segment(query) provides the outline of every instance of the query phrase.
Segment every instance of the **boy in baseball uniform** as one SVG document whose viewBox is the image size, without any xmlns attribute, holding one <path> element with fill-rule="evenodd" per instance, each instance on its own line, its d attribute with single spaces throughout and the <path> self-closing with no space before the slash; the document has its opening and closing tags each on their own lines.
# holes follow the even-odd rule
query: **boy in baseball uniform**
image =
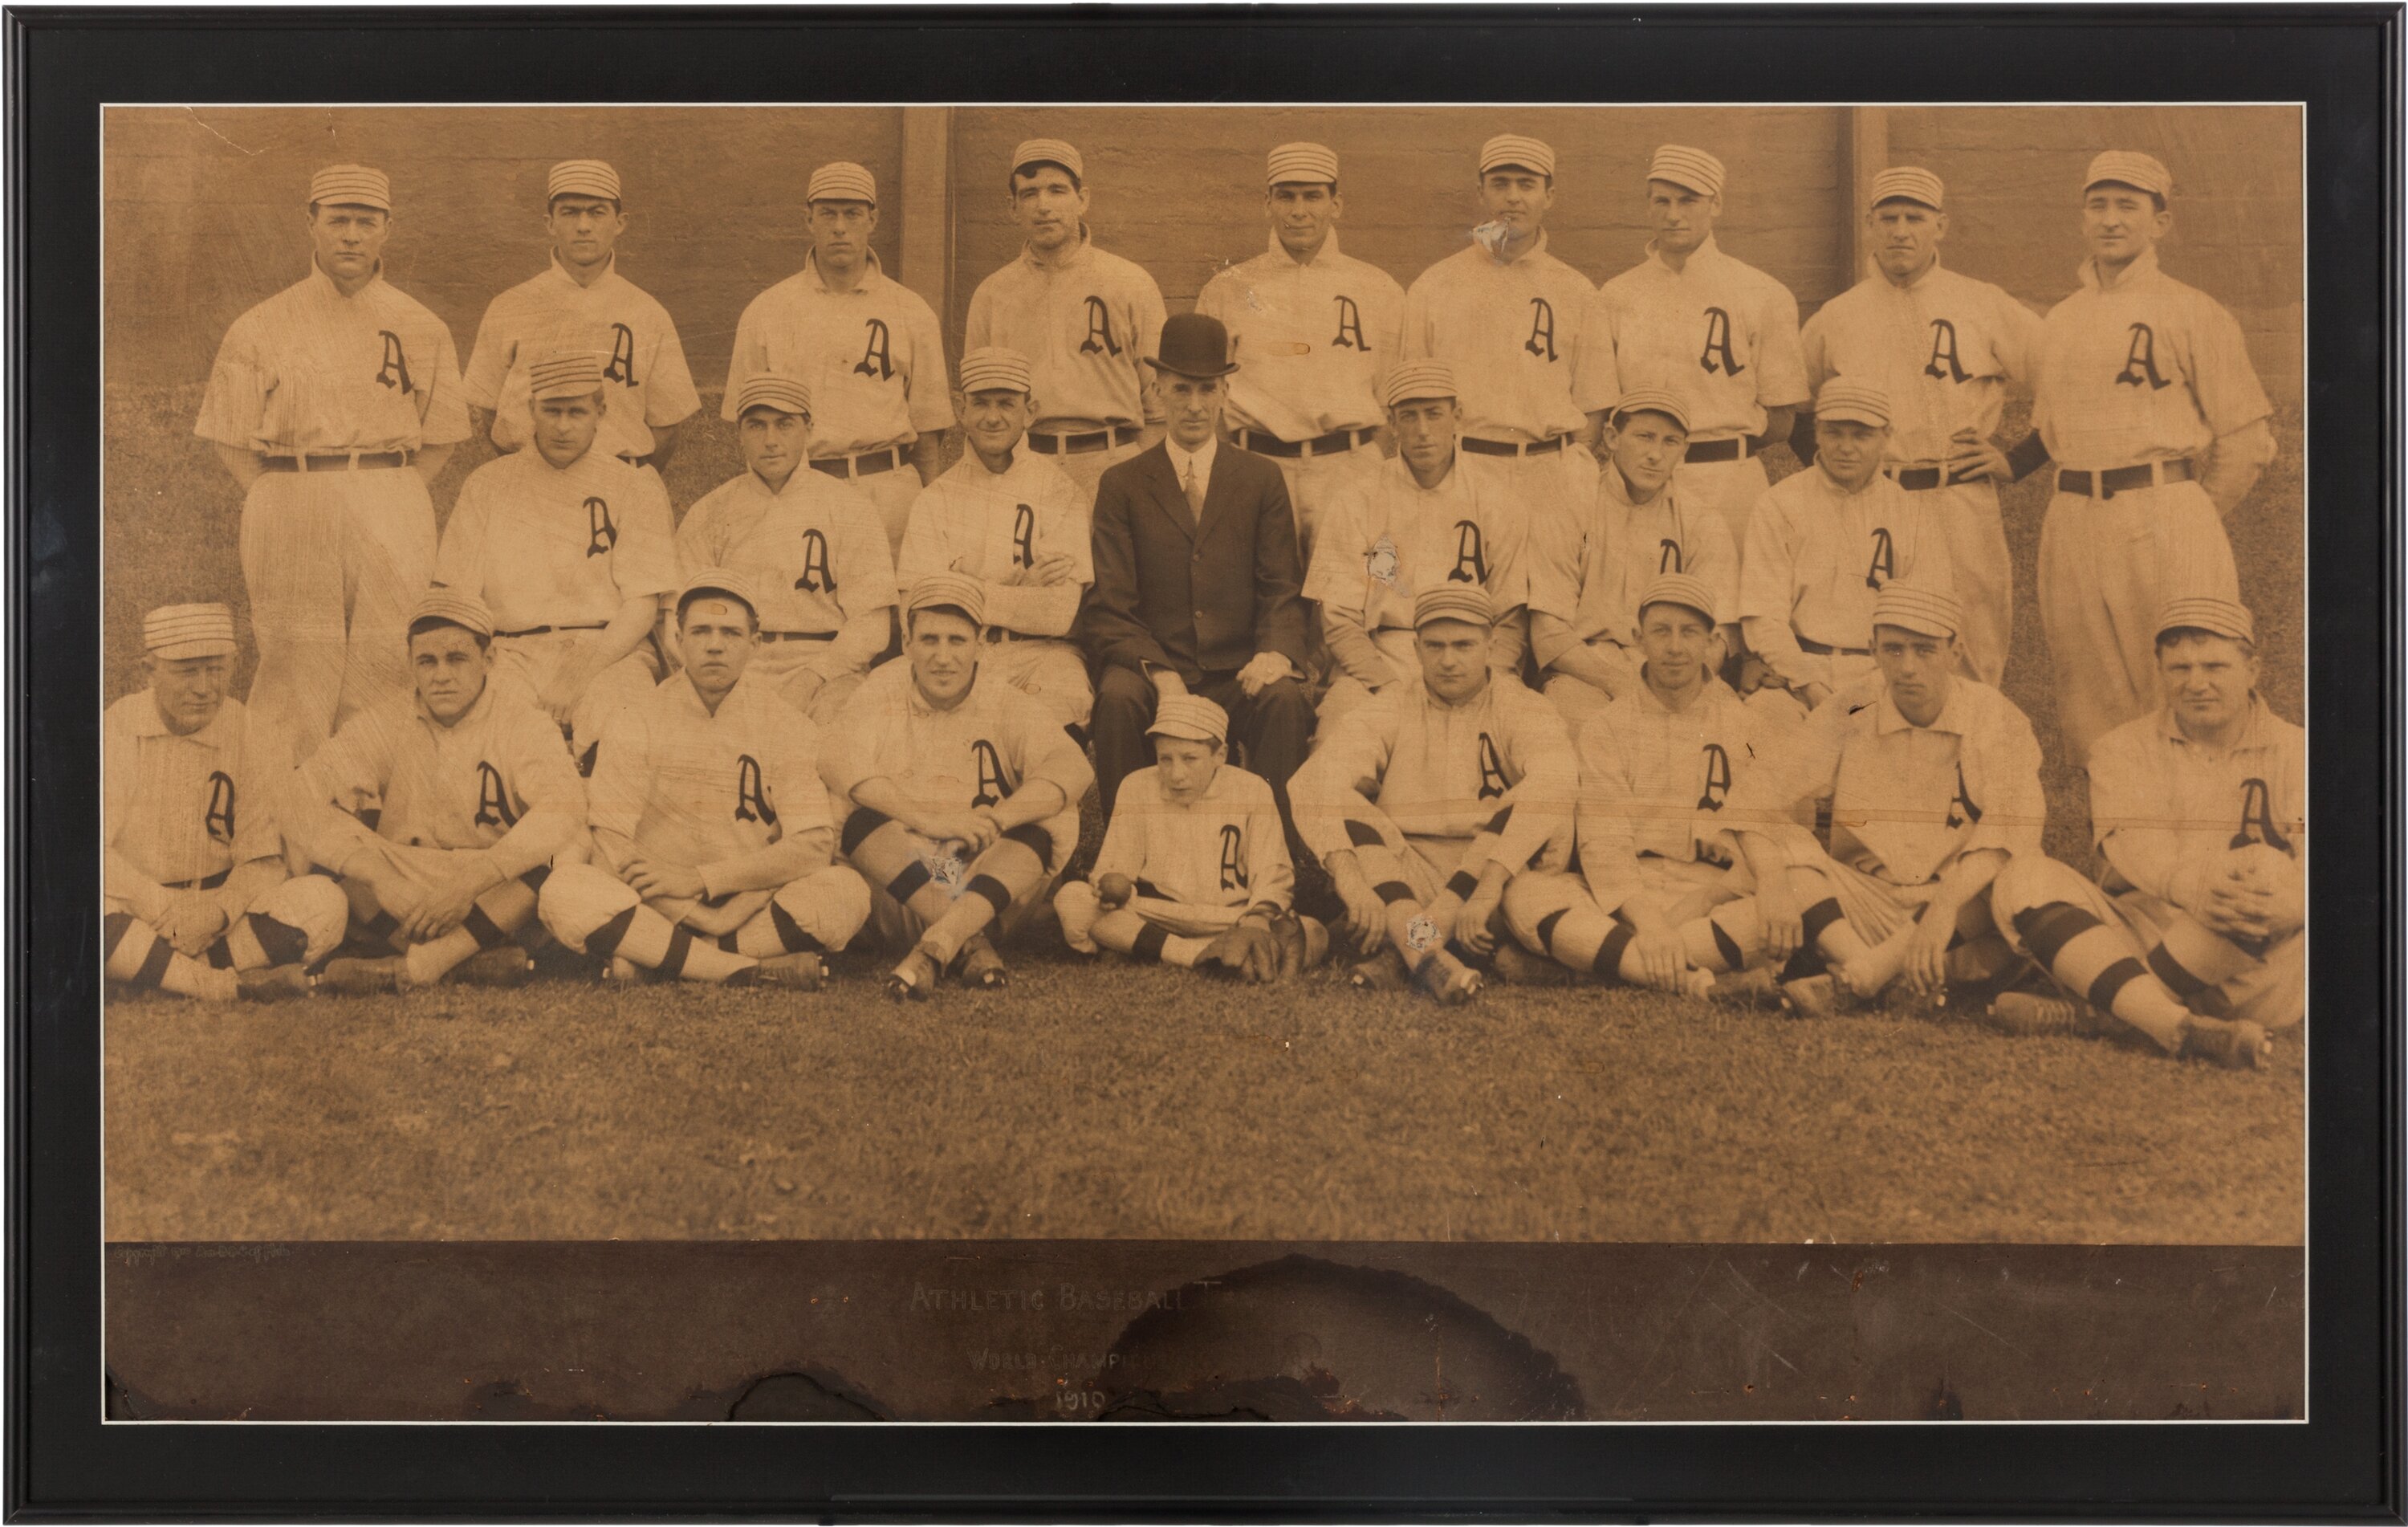
<svg viewBox="0 0 2408 1527">
<path fill-rule="evenodd" d="M 1416 684 L 1421 672 L 1413 624 L 1417 594 L 1443 583 L 1484 587 L 1497 614 L 1489 643 L 1489 664 L 1502 682 L 1518 685 L 1526 636 L 1526 546 L 1530 534 L 1523 505 L 1513 495 L 1510 476 L 1484 458 L 1467 458 L 1458 452 L 1461 413 L 1455 374 L 1443 362 L 1404 362 L 1387 374 L 1383 391 L 1399 454 L 1344 483 L 1334 494 L 1302 593 L 1316 604 L 1334 670 L 1317 713 L 1326 726 L 1390 685 Z"/>
<path fill-rule="evenodd" d="M 314 263 L 307 278 L 246 312 L 228 331 L 214 363 L 194 428 L 245 491 L 239 546 L 259 660 L 250 697 L 262 744 L 289 765 L 306 758 L 351 713 L 409 692 L 402 663 L 404 626 L 436 562 L 437 528 L 427 488 L 469 426 L 451 335 L 437 315 L 382 281 L 381 252 L 393 228 L 391 186 L 383 171 L 346 164 L 315 173 L 307 215 Z"/>
<path fill-rule="evenodd" d="M 153 609 L 143 621 L 147 686 L 110 704 L 103 717 L 104 951 L 106 974 L 111 981 L 207 1000 L 273 999 L 308 993 L 308 967 L 330 953 L 342 937 L 344 909 L 341 890 L 322 875 L 288 878 L 268 777 L 246 748 L 247 709 L 226 692 L 236 646 L 232 613 L 223 604 L 187 604 Z"/>
<path fill-rule="evenodd" d="M 2071 1001 L 2004 994 L 1991 1006 L 1991 1020 L 2014 1032 L 2096 1030 L 2102 1012 L 2147 1036 L 2167 1053 L 2201 1053 L 2232 1067 L 2256 1066 L 2270 1047 L 2267 1031 L 2300 1024 L 2305 1014 L 2304 731 L 2270 712 L 2256 690 L 2258 668 L 2251 613 L 2232 600 L 2194 596 L 2172 601 L 2156 622 L 2162 708 L 2108 732 L 2088 757 L 2093 832 L 2104 864 L 2098 883 L 2041 854 L 2019 855 L 1998 878 L 1990 900 L 2014 943 L 2042 963 Z"/>
<path fill-rule="evenodd" d="M 595 449 L 640 468 L 664 468 L 676 449 L 681 426 L 700 406 L 674 321 L 661 304 L 617 270 L 614 246 L 628 225 L 616 170 L 604 161 L 579 158 L 552 166 L 547 177 L 546 228 L 551 246 L 550 268 L 498 295 L 485 310 L 463 381 L 464 394 L 478 426 L 502 453 L 521 451 L 530 443 L 529 371 L 537 358 L 563 351 L 588 351 L 598 358 L 609 403 Z"/>
<path fill-rule="evenodd" d="M 355 716 L 301 771 L 302 820 L 294 824 L 315 860 L 339 877 L 355 928 L 397 954 L 331 960 L 321 976 L 322 987 L 351 993 L 407 990 L 452 976 L 477 984 L 509 985 L 524 980 L 531 964 L 512 936 L 533 923 L 547 865 L 584 830 L 585 790 L 554 724 L 523 696 L 492 682 L 494 626 L 482 600 L 446 587 L 423 596 L 409 625 L 408 641 L 415 695 Z M 382 802 L 373 827 L 332 803 L 358 799 Z"/>
<path fill-rule="evenodd" d="M 1160 417 L 1142 361 L 1156 353 L 1167 310 L 1158 285 L 1143 267 L 1096 247 L 1085 221 L 1090 203 L 1082 156 L 1063 140 L 1038 137 L 1016 146 L 1008 176 L 1009 211 L 1026 239 L 1020 256 L 984 278 L 973 294 L 966 323 L 964 351 L 1001 346 L 1030 357 L 1033 393 L 1042 410 L 1026 436 L 1029 448 L 1059 465 L 1091 505 L 1102 472 L 1161 439 Z"/>
<path fill-rule="evenodd" d="M 959 462 L 922 491 L 912 507 L 896 570 L 903 587 L 935 572 L 958 572 L 979 580 L 982 588 L 986 673 L 1048 704 L 1082 738 L 1094 703 L 1084 654 L 1069 638 L 1083 594 L 1094 580 L 1088 500 L 1053 461 L 1025 448 L 1025 437 L 1036 408 L 1030 362 L 1017 351 L 992 348 L 966 353 L 960 369 L 967 450 Z"/>
<path fill-rule="evenodd" d="M 1217 965 L 1247 981 L 1272 981 L 1312 967 L 1327 952 L 1327 932 L 1315 919 L 1297 917 L 1291 911 L 1294 876 L 1278 807 L 1268 782 L 1227 761 L 1227 716 L 1221 707 L 1199 695 L 1165 696 L 1148 727 L 1158 762 L 1127 777 L 1089 880 L 1065 881 L 1053 902 L 1071 948 L 1092 955 L 1099 946 L 1130 957 L 1190 969 Z"/>
<path fill-rule="evenodd" d="M 560 727 L 585 771 L 613 712 L 643 701 L 658 678 L 650 644 L 661 598 L 678 586 L 668 500 L 658 475 L 595 448 L 609 404 L 597 355 L 566 351 L 538 359 L 528 369 L 531 449 L 498 457 L 469 474 L 444 531 L 436 567 L 437 583 L 481 600 L 494 618 L 494 682 L 508 693 L 532 701 Z"/>
<path fill-rule="evenodd" d="M 1326 736 L 1290 785 L 1298 832 L 1331 875 L 1345 910 L 1343 929 L 1363 958 L 1349 979 L 1357 989 L 1401 990 L 1409 980 L 1449 1005 L 1469 1001 L 1483 986 L 1475 964 L 1486 964 L 1508 929 L 1499 905 L 1510 878 L 1532 867 L 1558 871 L 1569 861 L 1577 767 L 1559 717 L 1543 699 L 1521 684 L 1495 683 L 1486 656 L 1495 613 L 1487 593 L 1475 584 L 1441 582 L 1421 591 L 1414 609 L 1422 682 L 1396 687 L 1354 710 Z"/>
<path fill-rule="evenodd" d="M 891 998 L 924 999 L 958 958 L 963 980 L 984 988 L 1004 986 L 1010 976 L 985 930 L 1015 926 L 1043 897 L 1077 845 L 1080 801 L 1094 777 L 1084 756 L 1047 709 L 982 672 L 983 587 L 965 574 L 945 571 L 917 581 L 907 597 L 904 660 L 884 665 L 857 690 L 841 716 L 821 767 L 841 819 L 840 850 L 870 886 L 871 914 L 885 944 L 908 950 L 882 985 Z"/>
<path fill-rule="evenodd" d="M 710 568 L 725 568 L 745 576 L 758 594 L 756 682 L 767 684 L 824 727 L 890 641 L 896 590 L 891 550 L 876 508 L 851 484 L 803 468 L 813 404 L 809 387 L 797 378 L 765 371 L 748 378 L 738 396 L 738 436 L 748 468 L 691 506 L 676 530 L 679 569 L 688 579 Z"/>
<path fill-rule="evenodd" d="M 820 166 L 809 179 L 806 198 L 812 245 L 802 270 L 755 297 L 739 319 L 723 401 L 723 418 L 740 422 L 743 383 L 756 373 L 772 372 L 802 381 L 814 402 L 808 449 L 810 468 L 851 484 L 876 507 L 893 555 L 899 549 L 912 501 L 941 468 L 943 434 L 954 423 L 939 328 L 931 308 L 916 292 L 886 276 L 869 241 L 880 221 L 873 174 L 858 164 L 841 162 Z"/>
<path fill-rule="evenodd" d="M 1738 556 L 1721 515 L 1691 511 L 1675 481 L 1688 438 L 1686 407 L 1671 393 L 1641 389 L 1625 393 L 1612 410 L 1607 467 L 1600 472 L 1592 508 L 1582 515 L 1559 519 L 1534 530 L 1529 565 L 1531 645 L 1546 697 L 1557 706 L 1573 736 L 1608 704 L 1633 690 L 1643 660 L 1637 637 L 1641 595 L 1659 577 L 1683 574 L 1701 582 L 1712 594 L 1711 607 L 1727 623 L 1721 634 L 1727 650 L 1737 650 Z"/>
<path fill-rule="evenodd" d="M 823 952 L 841 949 L 867 918 L 867 890 L 856 874 L 833 859 L 834 834 L 818 767 L 819 736 L 810 722 L 749 670 L 757 644 L 757 597 L 743 574 L 715 568 L 688 578 L 674 604 L 681 667 L 641 704 L 615 716 L 588 791 L 592 862 L 561 862 L 543 883 L 538 913 L 552 934 L 573 950 L 608 958 L 611 977 L 633 980 L 641 970 L 685 980 L 817 989 L 824 978 Z"/>
<path fill-rule="evenodd" d="M 1268 152 L 1267 206 L 1272 231 L 1267 252 L 1214 274 L 1197 298 L 1196 310 L 1222 321 L 1245 364 L 1231 379 L 1224 415 L 1233 444 L 1276 461 L 1285 478 L 1301 551 L 1309 565 L 1325 506 L 1340 485 L 1379 465 L 1378 432 L 1384 420 L 1380 379 L 1398 360 L 1405 291 L 1385 270 L 1340 252 L 1336 226 L 1343 212 L 1337 153 L 1321 144 L 1300 142 L 1279 145 Z"/>
<path fill-rule="evenodd" d="M 2156 707 L 2158 680 L 2150 624 L 2165 601 L 2179 596 L 2237 598 L 2237 575 L 2222 519 L 2245 497 L 2275 452 L 2269 402 L 2251 366 L 2240 326 L 2221 304 L 2160 271 L 2156 247 L 2172 226 L 2171 174 L 2145 153 L 2112 150 L 2094 158 L 2084 181 L 2082 218 L 2088 254 L 2079 268 L 2080 288 L 2050 311 L 2040 331 L 2033 419 L 2038 439 L 2057 465 L 2056 490 L 2043 519 L 2038 569 L 2038 599 L 2053 667 L 2060 724 L 2072 757 L 2083 760 L 2099 736 Z"/>
</svg>

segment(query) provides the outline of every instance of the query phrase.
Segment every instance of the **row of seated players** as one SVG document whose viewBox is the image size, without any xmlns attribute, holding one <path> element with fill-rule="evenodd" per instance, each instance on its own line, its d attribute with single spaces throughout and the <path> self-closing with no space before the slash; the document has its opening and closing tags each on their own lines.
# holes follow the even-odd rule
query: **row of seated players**
<svg viewBox="0 0 2408 1527">
<path fill-rule="evenodd" d="M 1068 944 L 1275 980 L 1317 963 L 1333 935 L 1292 910 L 1293 863 L 1269 785 L 1227 760 L 1226 714 L 1202 697 L 1166 697 L 1154 726 L 1158 764 L 1131 776 L 1090 879 L 1061 885 L 1092 771 L 1056 715 L 1010 685 L 982 681 L 983 588 L 959 573 L 921 579 L 906 599 L 906 653 L 865 681 L 826 736 L 756 678 L 757 597 L 742 575 L 714 569 L 687 580 L 674 602 L 681 670 L 613 717 L 589 787 L 550 718 L 491 684 L 492 618 L 472 596 L 432 589 L 409 623 L 410 702 L 354 718 L 297 774 L 262 792 L 241 778 L 242 708 L 223 696 L 234 629 L 223 606 L 172 606 L 145 624 L 153 684 L 108 713 L 108 972 L 120 980 L 202 997 L 406 988 L 450 975 L 523 980 L 530 963 L 513 937 L 533 923 L 616 972 L 810 987 L 867 923 L 902 957 L 884 980 L 891 994 L 924 998 L 948 971 L 990 987 L 1007 978 L 993 942 L 1051 900 Z M 1715 678 L 1717 609 L 1700 580 L 1674 573 L 1647 587 L 1637 631 L 1643 682 L 1570 739 L 1553 706 L 1489 668 L 1493 604 L 1477 585 L 1440 583 L 1415 600 L 1417 681 L 1376 696 L 1333 725 L 1291 784 L 1295 829 L 1333 878 L 1355 986 L 1469 1001 L 1488 971 L 1510 980 L 1595 979 L 1696 996 L 1766 997 L 1821 1012 L 1901 987 L 1923 995 L 1994 986 L 2035 962 L 2065 997 L 2007 992 L 1985 1010 L 2007 1028 L 2128 1027 L 2163 1048 L 2250 1066 L 2304 1009 L 2303 736 L 2258 699 L 2251 617 L 2229 600 L 2176 600 L 2157 623 L 2166 709 L 2114 732 L 2092 756 L 2093 815 L 2106 872 L 2095 883 L 2041 852 L 2040 754 L 2028 722 L 2001 695 L 1957 673 L 1954 598 L 1903 579 L 1882 589 L 1867 633 L 1877 667 L 1801 725 L 1780 726 Z M 1828 804 L 1828 843 L 1799 824 L 1800 805 Z M 328 960 L 348 934 L 394 952 Z M 380 800 L 374 826 L 337 802 Z"/>
</svg>

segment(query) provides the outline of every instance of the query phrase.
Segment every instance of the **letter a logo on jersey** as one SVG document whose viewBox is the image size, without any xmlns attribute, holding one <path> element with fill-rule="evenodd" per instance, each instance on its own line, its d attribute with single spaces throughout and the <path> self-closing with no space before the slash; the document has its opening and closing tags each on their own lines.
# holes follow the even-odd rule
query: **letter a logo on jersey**
<svg viewBox="0 0 2408 1527">
<path fill-rule="evenodd" d="M 796 589 L 806 592 L 834 594 L 838 586 L 830 569 L 827 541 L 824 534 L 817 527 L 803 530 L 803 571 L 794 583 Z"/>
<path fill-rule="evenodd" d="M 413 394 L 414 387 L 407 367 L 405 351 L 399 337 L 391 331 L 380 330 L 379 334 L 382 343 L 381 364 L 375 379 L 378 383 L 408 395 Z"/>
<path fill-rule="evenodd" d="M 989 741 L 981 738 L 971 743 L 979 786 L 971 803 L 972 809 L 989 808 L 998 805 L 1010 793 L 998 752 Z"/>
<path fill-rule="evenodd" d="M 891 379 L 894 374 L 891 358 L 889 327 L 883 320 L 871 318 L 865 321 L 869 332 L 863 358 L 852 367 L 853 373 L 882 381 Z"/>
<path fill-rule="evenodd" d="M 1015 505 L 1010 565 L 1022 569 L 1032 568 L 1034 559 L 1033 546 L 1034 518 L 1032 507 L 1024 503 Z"/>
<path fill-rule="evenodd" d="M 1666 538 L 1659 540 L 1659 573 L 1678 573 L 1684 570 L 1682 548 L 1676 540 Z"/>
<path fill-rule="evenodd" d="M 1708 742 L 1702 746 L 1703 785 L 1698 810 L 1719 811 L 1731 787 L 1732 781 L 1730 761 L 1725 748 L 1718 743 Z"/>
<path fill-rule="evenodd" d="M 1936 318 L 1931 321 L 1934 343 L 1923 373 L 1934 379 L 1946 379 L 1961 384 L 1969 380 L 1969 374 L 1963 369 L 1959 360 L 1957 336 L 1953 323 L 1945 318 Z"/>
<path fill-rule="evenodd" d="M 779 817 L 766 797 L 760 767 L 756 759 L 748 754 L 738 756 L 738 800 L 734 813 L 736 820 L 757 823 L 766 827 L 775 827 Z"/>
<path fill-rule="evenodd" d="M 589 520 L 589 543 L 585 554 L 589 556 L 607 554 L 615 546 L 619 532 L 612 520 L 607 500 L 598 497 L 589 497 L 583 502 Z"/>
<path fill-rule="evenodd" d="M 1883 586 L 1884 582 L 1896 576 L 1894 545 L 1890 532 L 1885 527 L 1876 526 L 1872 532 L 1874 545 L 1865 580 L 1867 587 L 1877 590 Z"/>
<path fill-rule="evenodd" d="M 2154 360 L 2154 335 L 2148 324 L 2136 322 L 2129 326 L 2130 339 L 2125 364 L 2114 379 L 2114 384 L 2139 386 L 2145 382 L 2153 390 L 2160 390 L 2170 385 L 2170 381 L 2159 374 Z"/>
<path fill-rule="evenodd" d="M 1099 296 L 1090 295 L 1084 299 L 1087 314 L 1087 335 L 1079 347 L 1080 353 L 1090 354 L 1102 353 L 1117 357 L 1123 350 L 1112 335 L 1109 312 L 1103 300 Z"/>
<path fill-rule="evenodd" d="M 632 329 L 626 324 L 613 322 L 610 358 L 603 372 L 606 381 L 631 387 L 638 384 L 635 362 L 635 339 Z"/>
<path fill-rule="evenodd" d="M 235 832 L 235 786 L 232 778 L 224 772 L 212 771 L 208 779 L 208 795 L 204 815 L 206 830 L 212 841 L 231 846 Z"/>
<path fill-rule="evenodd" d="M 1481 780 L 1477 794 L 1479 800 L 1500 799 L 1511 787 L 1503 771 L 1501 760 L 1488 734 L 1482 732 L 1478 739 L 1478 753 Z"/>
<path fill-rule="evenodd" d="M 1457 534 L 1457 553 L 1455 564 L 1446 576 L 1446 581 L 1484 584 L 1488 575 L 1481 530 L 1477 523 L 1459 519 L 1455 524 Z"/>
<path fill-rule="evenodd" d="M 2266 780 L 2254 777 L 2243 781 L 2243 806 L 2240 828 L 2229 843 L 2230 848 L 2239 848 L 2260 843 L 2286 853 L 2292 850 L 2292 843 L 2277 828 L 2272 818 L 2271 792 Z"/>
<path fill-rule="evenodd" d="M 1735 377 L 1744 371 L 1745 366 L 1735 359 L 1730 321 L 1726 310 L 1717 307 L 1705 310 L 1707 323 L 1705 341 L 1699 358 L 1701 368 L 1710 373 L 1719 370 L 1725 374 Z"/>
<path fill-rule="evenodd" d="M 1249 888 L 1249 880 L 1241 858 L 1241 830 L 1236 824 L 1224 824 L 1220 829 L 1220 874 L 1219 888 L 1225 892 Z"/>
<path fill-rule="evenodd" d="M 1555 316 L 1551 305 L 1544 297 L 1529 298 L 1534 310 L 1531 332 L 1523 348 L 1529 353 L 1554 364 L 1558 358 L 1555 343 Z"/>
<path fill-rule="evenodd" d="M 1945 820 L 1946 827 L 1952 830 L 1964 827 L 1969 823 L 1977 824 L 1982 820 L 1983 811 L 1971 797 L 1960 760 L 1956 767 L 1957 783 L 1956 795 L 1952 798 Z"/>
<path fill-rule="evenodd" d="M 479 780 L 479 807 L 472 823 L 479 827 L 493 827 L 507 829 L 516 825 L 517 816 L 511 808 L 499 771 L 489 762 L 481 760 L 478 763 Z"/>
<path fill-rule="evenodd" d="M 1338 307 L 1338 330 L 1330 344 L 1332 348 L 1352 348 L 1368 354 L 1371 348 L 1365 338 L 1356 302 L 1350 297 L 1340 295 L 1332 298 Z"/>
</svg>

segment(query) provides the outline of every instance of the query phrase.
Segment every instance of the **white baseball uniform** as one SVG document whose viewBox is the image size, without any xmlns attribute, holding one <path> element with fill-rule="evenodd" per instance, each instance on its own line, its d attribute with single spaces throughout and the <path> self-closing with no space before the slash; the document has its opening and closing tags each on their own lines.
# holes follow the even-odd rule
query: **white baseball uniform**
<svg viewBox="0 0 2408 1527">
<path fill-rule="evenodd" d="M 1929 495 L 1910 494 L 1878 472 L 1858 492 L 1847 493 L 1818 465 L 1791 475 L 1767 492 L 1749 526 L 1738 605 L 1748 647 L 1795 690 L 1813 682 L 1839 691 L 1875 673 L 1870 649 L 1875 599 L 1883 584 L 1900 577 L 1946 590 L 1954 584 L 1948 540 Z"/>
<path fill-rule="evenodd" d="M 1129 877 L 1136 888 L 1125 908 L 1172 934 L 1201 937 L 1228 930 L 1252 907 L 1268 905 L 1285 910 L 1292 902 L 1294 873 L 1276 801 L 1266 780 L 1225 761 L 1197 799 L 1181 803 L 1166 797 L 1155 767 L 1137 771 L 1125 779 L 1090 880 L 1115 873 Z"/>
<path fill-rule="evenodd" d="M 545 271 L 499 295 L 486 309 L 462 383 L 468 405 L 493 411 L 492 440 L 501 452 L 519 452 L 531 442 L 528 368 L 534 360 L 555 351 L 580 351 L 604 357 L 603 379 L 608 406 L 593 450 L 640 464 L 654 449 L 653 430 L 678 425 L 696 412 L 700 402 L 674 322 L 659 302 L 619 273 L 614 261 L 591 285 L 581 285 L 553 258 Z"/>
</svg>

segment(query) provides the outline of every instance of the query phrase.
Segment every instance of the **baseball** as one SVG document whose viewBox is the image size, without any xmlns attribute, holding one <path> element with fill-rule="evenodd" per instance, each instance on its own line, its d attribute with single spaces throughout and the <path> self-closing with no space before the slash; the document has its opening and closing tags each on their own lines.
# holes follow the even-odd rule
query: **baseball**
<svg viewBox="0 0 2408 1527">
<path fill-rule="evenodd" d="M 1135 892 L 1133 883 L 1125 874 L 1107 873 L 1096 880 L 1096 886 L 1098 900 L 1108 908 L 1120 906 L 1125 903 Z"/>
</svg>

